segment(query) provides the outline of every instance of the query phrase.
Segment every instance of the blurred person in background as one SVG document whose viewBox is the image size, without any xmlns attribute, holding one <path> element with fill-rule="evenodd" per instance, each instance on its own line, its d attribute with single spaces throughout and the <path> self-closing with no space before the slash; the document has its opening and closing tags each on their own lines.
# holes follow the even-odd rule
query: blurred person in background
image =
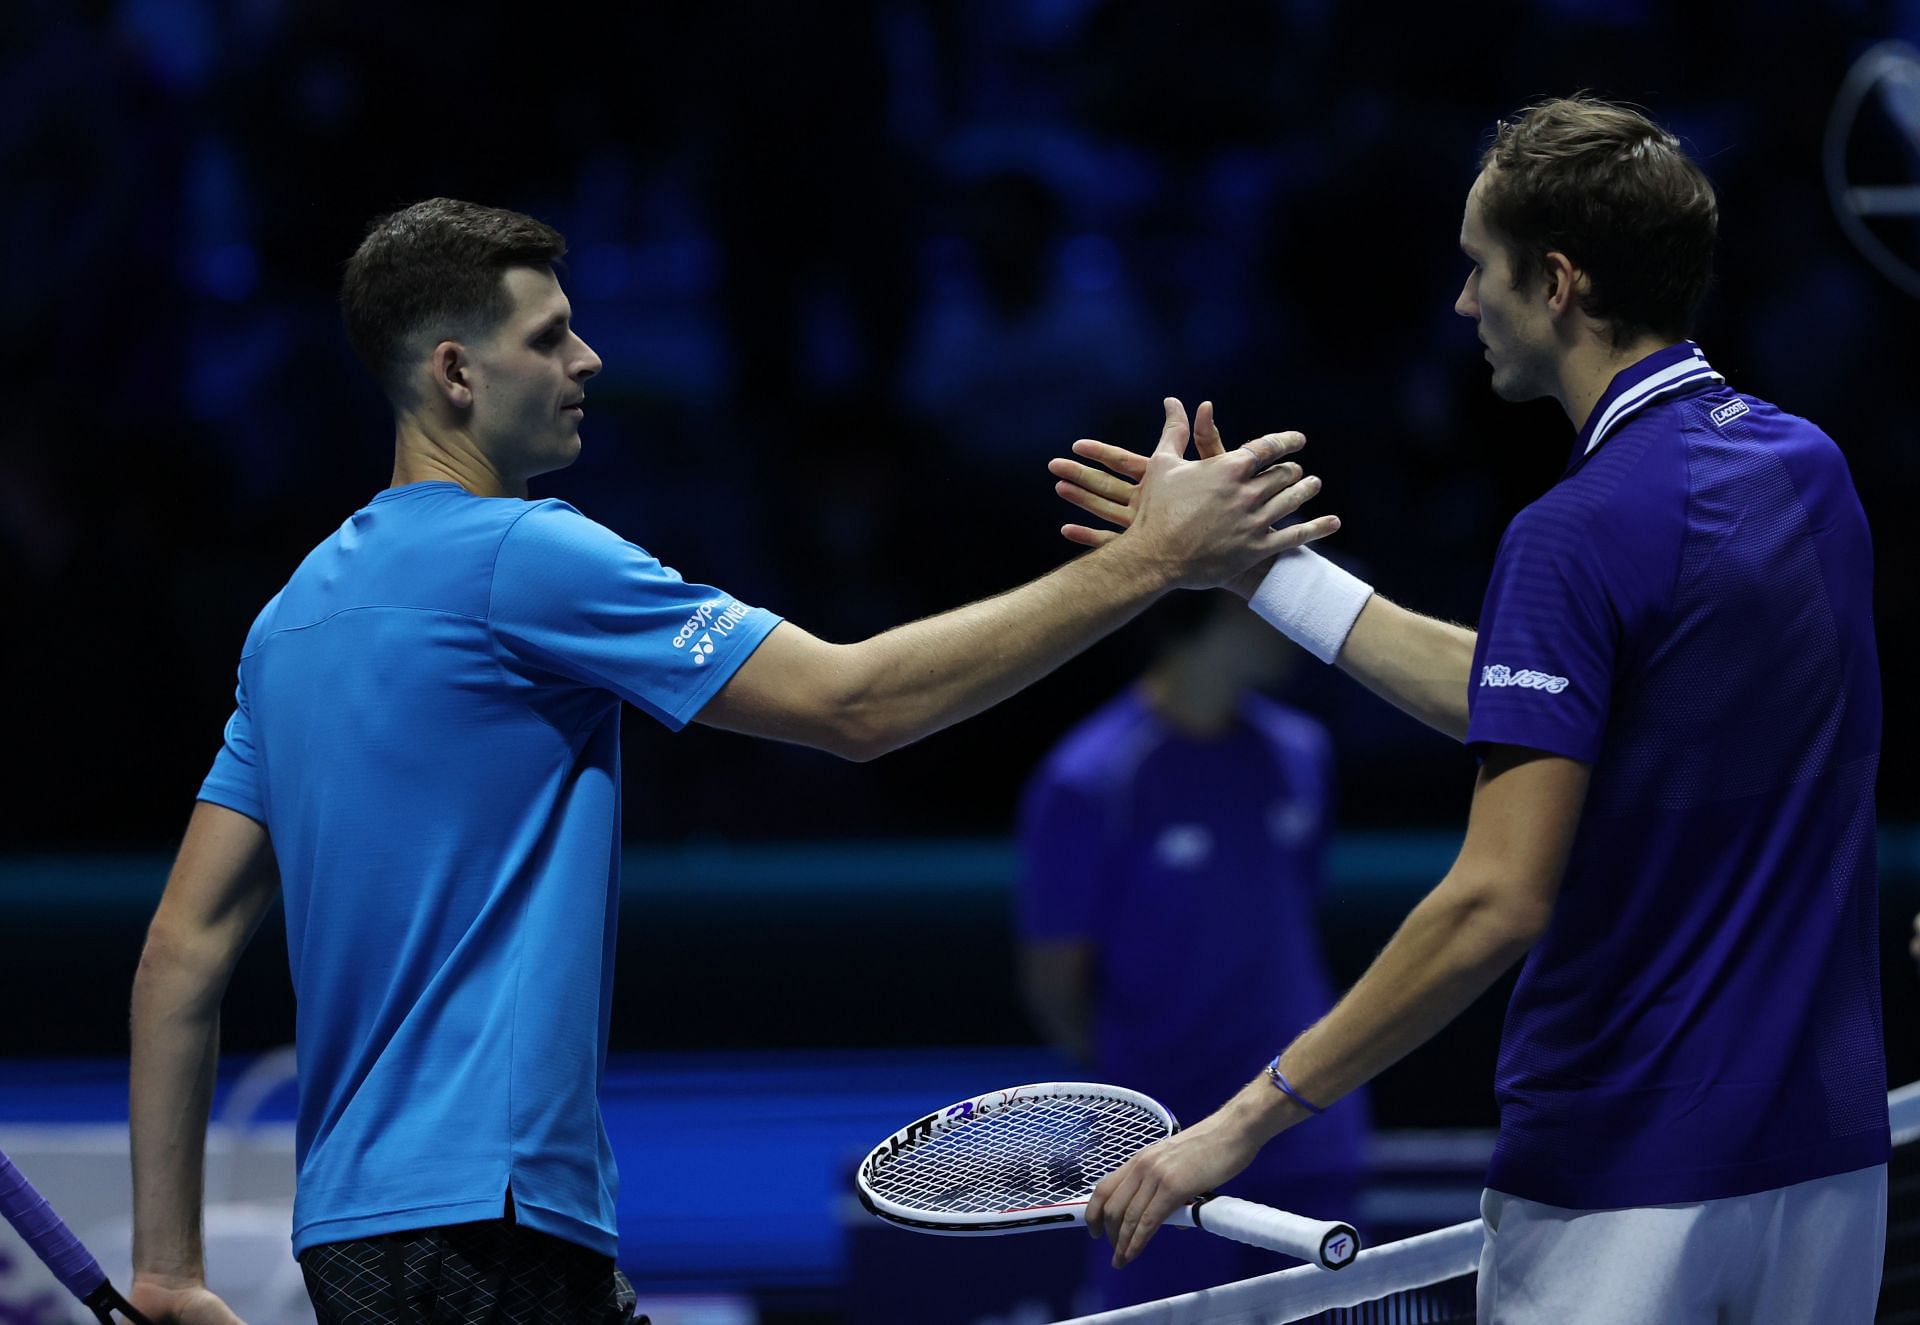
<svg viewBox="0 0 1920 1325">
<path fill-rule="evenodd" d="M 1315 924 L 1331 824 L 1334 766 L 1329 734 L 1317 720 L 1260 693 L 1285 681 L 1298 651 L 1226 593 L 1171 598 L 1153 611 L 1154 656 L 1137 682 L 1071 730 L 1043 761 L 1027 787 L 1020 816 L 1018 918 L 1022 983 L 1031 1013 L 1047 1039 L 1097 1079 L 1153 1094 L 1180 1119 L 1200 1119 L 1244 1082 L 1243 1064 L 1267 1051 L 1271 1023 L 1310 1024 L 1335 1002 Z M 1358 1091 L 1313 1130 L 1281 1135 L 1232 1183 L 1231 1194 L 1320 1218 L 1352 1221 L 1363 1174 L 1367 1104 Z M 1114 1272 L 1100 1243 L 1089 1247 L 1086 1310 L 1103 1310 L 1271 1272 L 1272 1255 L 1225 1238 L 1179 1236 L 1124 1274 Z"/>
<path fill-rule="evenodd" d="M 236 1317 L 204 1284 L 200 1184 L 223 989 L 253 932 L 282 895 L 297 1009 L 299 1085 L 293 1242 L 321 1325 L 468 1319 L 515 1325 L 611 1325 L 631 1319 L 635 1293 L 615 1266 L 617 1168 L 597 1100 L 607 1043 L 619 894 L 620 718 L 624 700 L 675 731 L 691 721 L 869 760 L 991 706 L 1064 662 L 1174 587 L 1209 587 L 1338 526 L 1332 517 L 1275 530 L 1319 485 L 1282 457 L 1299 437 L 1261 438 L 1233 456 L 1189 463 L 1187 412 L 1171 399 L 1137 531 L 1020 588 L 847 645 L 837 645 L 677 572 L 561 501 L 528 501 L 528 480 L 573 464 L 598 356 L 578 334 L 554 268 L 567 246 L 558 231 L 519 213 L 439 197 L 377 220 L 347 265 L 341 298 L 350 340 L 394 406 L 392 483 L 311 552 L 253 622 L 240 659 L 235 708 L 148 933 L 133 991 L 131 1074 L 135 1305 L 158 1323 L 233 1325 Z"/>
</svg>

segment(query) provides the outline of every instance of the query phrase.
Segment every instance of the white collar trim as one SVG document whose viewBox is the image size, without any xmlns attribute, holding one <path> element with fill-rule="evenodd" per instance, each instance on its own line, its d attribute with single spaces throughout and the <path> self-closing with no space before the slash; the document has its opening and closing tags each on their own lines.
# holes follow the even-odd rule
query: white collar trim
<svg viewBox="0 0 1920 1325">
<path fill-rule="evenodd" d="M 1724 377 L 1711 367 L 1700 350 L 1695 346 L 1692 356 L 1651 375 L 1624 392 L 1609 405 L 1590 435 L 1584 454 L 1591 454 L 1612 430 L 1632 414 L 1656 400 L 1702 381 L 1724 382 Z"/>
</svg>

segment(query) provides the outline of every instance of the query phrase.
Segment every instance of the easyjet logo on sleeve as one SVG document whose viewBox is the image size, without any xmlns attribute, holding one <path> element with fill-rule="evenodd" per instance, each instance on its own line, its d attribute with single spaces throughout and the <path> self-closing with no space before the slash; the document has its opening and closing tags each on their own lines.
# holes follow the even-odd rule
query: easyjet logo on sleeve
<svg viewBox="0 0 1920 1325">
<path fill-rule="evenodd" d="M 701 604 L 682 626 L 671 643 L 675 650 L 690 650 L 690 655 L 695 665 L 704 665 L 715 649 L 715 636 L 723 639 L 751 614 L 752 609 L 736 600 L 714 599 Z"/>
</svg>

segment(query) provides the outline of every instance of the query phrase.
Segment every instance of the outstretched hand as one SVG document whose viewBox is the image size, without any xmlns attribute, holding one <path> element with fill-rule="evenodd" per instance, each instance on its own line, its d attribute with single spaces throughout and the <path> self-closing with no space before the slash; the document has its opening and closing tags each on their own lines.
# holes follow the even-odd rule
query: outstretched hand
<svg viewBox="0 0 1920 1325">
<path fill-rule="evenodd" d="M 1147 470 L 1149 457 L 1099 440 L 1079 439 L 1071 448 L 1075 455 L 1098 463 L 1104 470 L 1061 457 L 1049 462 L 1049 472 L 1056 477 L 1056 494 L 1116 528 L 1097 529 L 1077 524 L 1064 525 L 1060 533 L 1071 541 L 1094 548 L 1110 541 L 1131 525 L 1137 485 Z M 1226 451 L 1211 401 L 1201 402 L 1194 419 L 1193 438 L 1198 458 L 1205 460 L 1221 455 Z M 1304 447 L 1304 434 L 1292 432 L 1266 435 L 1272 439 L 1289 441 L 1288 452 Z M 1297 481 L 1301 471 L 1297 464 L 1287 467 Z"/>
<path fill-rule="evenodd" d="M 127 1294 L 128 1302 L 154 1325 L 246 1325 L 219 1297 L 200 1284 L 172 1285 L 136 1275 Z"/>
<path fill-rule="evenodd" d="M 1319 479 L 1304 477 L 1299 465 L 1282 461 L 1306 441 L 1299 433 L 1268 434 L 1228 453 L 1220 442 L 1209 403 L 1200 410 L 1200 459 L 1185 458 L 1193 438 L 1183 405 L 1168 397 L 1160 441 L 1150 456 L 1142 456 L 1089 439 L 1075 443 L 1074 452 L 1110 466 L 1108 474 L 1073 461 L 1057 460 L 1050 464 L 1063 497 L 1119 527 L 1115 532 L 1068 525 L 1062 532 L 1074 541 L 1097 547 L 1127 532 L 1170 568 L 1172 581 L 1190 589 L 1227 583 L 1258 562 L 1333 533 L 1340 526 L 1337 517 L 1325 516 L 1281 529 L 1274 528 L 1319 491 Z"/>
</svg>

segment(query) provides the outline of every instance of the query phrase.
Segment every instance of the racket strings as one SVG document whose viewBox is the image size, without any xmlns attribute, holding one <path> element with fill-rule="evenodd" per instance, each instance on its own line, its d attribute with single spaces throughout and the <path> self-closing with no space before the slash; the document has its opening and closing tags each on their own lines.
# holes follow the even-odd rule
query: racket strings
<svg viewBox="0 0 1920 1325">
<path fill-rule="evenodd" d="M 1100 1180 L 1139 1150 L 1171 1133 L 1165 1117 L 1122 1100 L 1044 1096 L 1020 1099 L 887 1156 L 869 1171 L 868 1183 L 881 1198 L 929 1212 L 981 1214 L 1084 1200 Z"/>
</svg>

